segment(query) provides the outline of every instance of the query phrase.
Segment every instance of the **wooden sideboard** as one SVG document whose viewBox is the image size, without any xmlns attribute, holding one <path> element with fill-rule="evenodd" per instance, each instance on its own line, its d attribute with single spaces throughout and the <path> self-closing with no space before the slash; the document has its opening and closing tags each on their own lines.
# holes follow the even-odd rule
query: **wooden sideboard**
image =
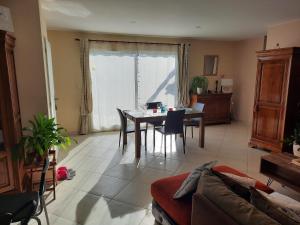
<svg viewBox="0 0 300 225">
<path fill-rule="evenodd" d="M 197 101 L 205 104 L 204 113 L 205 111 L 205 124 L 211 124 L 230 123 L 231 121 L 231 98 L 232 94 L 230 93 L 211 93 L 213 94 L 208 94 L 198 95 L 197 97 Z"/>
</svg>

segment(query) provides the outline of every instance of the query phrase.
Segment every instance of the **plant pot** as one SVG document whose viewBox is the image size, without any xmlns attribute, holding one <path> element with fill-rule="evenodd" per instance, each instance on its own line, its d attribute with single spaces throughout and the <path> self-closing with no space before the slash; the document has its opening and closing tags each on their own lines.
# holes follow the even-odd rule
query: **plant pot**
<svg viewBox="0 0 300 225">
<path fill-rule="evenodd" d="M 202 90 L 204 89 L 197 87 L 197 93 L 198 95 L 202 94 Z"/>
<path fill-rule="evenodd" d="M 295 143 L 293 145 L 293 154 L 298 157 L 300 157 L 300 145 Z"/>
<path fill-rule="evenodd" d="M 190 102 L 190 106 L 193 106 L 196 102 L 197 104 L 197 94 L 192 94 L 191 97 Z"/>
</svg>

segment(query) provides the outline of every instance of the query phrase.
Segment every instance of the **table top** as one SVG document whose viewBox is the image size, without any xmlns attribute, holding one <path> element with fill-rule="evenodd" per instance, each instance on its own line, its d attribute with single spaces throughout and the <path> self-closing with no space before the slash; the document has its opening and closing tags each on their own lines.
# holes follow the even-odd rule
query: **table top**
<svg viewBox="0 0 300 225">
<path fill-rule="evenodd" d="M 270 162 L 274 164 L 283 168 L 291 170 L 295 172 L 300 173 L 300 167 L 296 165 L 291 163 L 292 159 L 293 159 L 297 158 L 293 155 L 288 153 L 275 153 L 263 156 L 262 155 L 262 160 L 265 160 Z"/>
<path fill-rule="evenodd" d="M 159 110 L 155 113 L 154 114 L 153 110 L 124 110 L 123 112 L 127 118 L 132 120 L 135 121 L 141 121 L 139 122 L 145 121 L 160 120 L 158 119 L 163 120 L 166 118 L 167 114 L 167 112 L 161 113 L 163 112 L 159 112 Z M 194 111 L 190 108 L 185 108 L 186 112 L 185 114 L 185 118 L 196 118 L 203 117 L 204 113 L 205 112 L 198 112 Z"/>
</svg>

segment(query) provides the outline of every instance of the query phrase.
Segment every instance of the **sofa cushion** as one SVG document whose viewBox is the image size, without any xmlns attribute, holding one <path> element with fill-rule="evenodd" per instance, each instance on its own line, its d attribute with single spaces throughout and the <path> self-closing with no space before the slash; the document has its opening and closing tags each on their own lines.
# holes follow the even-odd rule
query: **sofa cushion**
<svg viewBox="0 0 300 225">
<path fill-rule="evenodd" d="M 192 196 L 192 193 L 182 198 L 177 200 L 173 199 L 173 196 L 178 189 L 186 178 L 188 177 L 189 173 L 179 175 L 170 177 L 158 180 L 151 184 L 151 193 L 155 201 L 159 204 L 161 208 L 165 210 L 168 215 L 179 225 L 190 225 L 191 223 Z"/>
<path fill-rule="evenodd" d="M 211 172 L 205 171 L 202 176 L 199 182 L 197 190 L 196 195 L 202 195 L 223 211 L 227 215 L 235 220 L 238 224 L 243 225 L 279 225 L 279 223 L 260 211 L 248 202 L 236 194 L 227 187 L 222 180 Z"/>
<path fill-rule="evenodd" d="M 239 176 L 251 178 L 251 177 L 241 172 L 230 167 L 223 165 L 219 165 L 221 166 L 217 166 L 213 167 L 213 170 L 216 171 L 223 173 L 228 173 L 233 174 Z M 256 181 L 255 186 L 256 189 L 263 191 L 269 194 L 273 192 L 273 189 L 272 189 L 266 185 L 259 181 Z"/>
<path fill-rule="evenodd" d="M 247 201 L 250 202 L 250 196 L 251 196 L 249 187 L 246 187 L 242 185 L 237 181 L 226 175 L 217 171 L 213 171 L 212 169 L 212 172 L 222 180 L 228 188 L 240 197 L 241 197 Z M 240 178 L 241 178 L 241 176 L 233 175 Z M 228 174 L 230 173 L 225 173 Z"/>
<path fill-rule="evenodd" d="M 286 202 L 284 200 L 280 199 L 281 200 L 280 204 L 275 203 L 277 202 L 272 202 L 272 200 L 268 198 L 267 194 L 263 194 L 256 190 L 256 189 L 252 188 L 251 191 L 251 200 L 252 204 L 260 210 L 268 215 L 275 220 L 282 224 L 287 225 L 300 225 L 300 221 L 299 217 L 296 212 L 292 210 L 287 206 L 283 205 L 282 202 Z"/>
<path fill-rule="evenodd" d="M 202 173 L 206 170 L 210 170 L 217 162 L 218 161 L 212 161 L 207 163 L 206 163 L 194 169 L 183 182 L 182 184 L 176 192 L 173 197 L 174 199 L 178 199 L 191 193 L 193 193 L 196 191 L 198 182 L 200 178 Z"/>
</svg>

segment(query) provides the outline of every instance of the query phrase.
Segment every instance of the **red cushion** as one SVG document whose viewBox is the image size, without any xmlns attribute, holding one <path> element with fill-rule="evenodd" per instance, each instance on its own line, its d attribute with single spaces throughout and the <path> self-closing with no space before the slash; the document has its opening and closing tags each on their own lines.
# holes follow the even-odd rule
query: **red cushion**
<svg viewBox="0 0 300 225">
<path fill-rule="evenodd" d="M 192 198 L 192 194 L 177 200 L 173 199 L 173 196 L 178 189 L 189 174 L 189 173 L 179 175 L 165 178 L 158 180 L 151 184 L 151 193 L 153 198 L 175 222 L 179 225 L 190 225 L 191 223 Z M 229 173 L 244 177 L 250 177 L 245 174 L 238 171 L 230 167 L 226 166 L 217 166 L 213 168 L 214 171 Z M 258 181 L 256 183 L 256 188 L 263 191 L 270 193 L 274 191 L 269 187 Z"/>
<path fill-rule="evenodd" d="M 252 178 L 253 180 L 253 178 L 239 171 L 227 166 L 222 165 L 220 166 L 216 166 L 212 169 L 219 172 L 230 173 L 238 176 Z M 274 192 L 273 191 L 271 188 L 264 184 L 259 181 L 256 181 L 255 188 L 259 190 L 263 191 L 269 194 L 270 193 Z"/>
<path fill-rule="evenodd" d="M 189 174 L 188 173 L 183 174 L 166 178 L 155 181 L 151 186 L 151 193 L 154 199 L 165 211 L 178 225 L 190 225 L 191 223 L 192 197 L 192 194 L 182 198 L 178 200 L 173 199 L 173 196 L 178 189 Z"/>
</svg>

